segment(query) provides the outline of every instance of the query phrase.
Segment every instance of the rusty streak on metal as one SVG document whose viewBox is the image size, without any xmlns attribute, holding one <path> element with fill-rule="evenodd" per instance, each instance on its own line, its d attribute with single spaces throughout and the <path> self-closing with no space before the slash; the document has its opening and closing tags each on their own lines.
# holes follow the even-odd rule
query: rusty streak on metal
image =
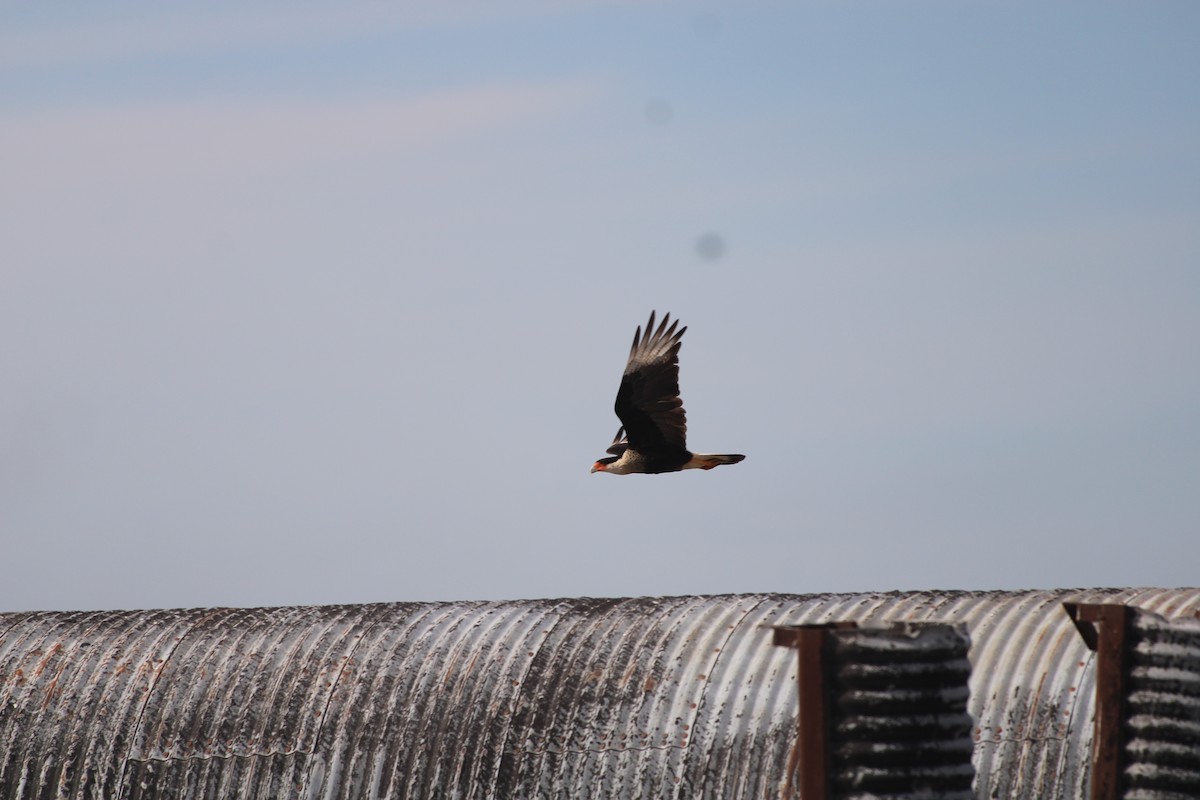
<svg viewBox="0 0 1200 800">
<path fill-rule="evenodd" d="M 1122 727 L 1126 689 L 1128 656 L 1126 642 L 1132 610 L 1126 605 L 1063 603 L 1064 609 L 1074 623 L 1088 647 L 1096 653 L 1097 666 L 1095 683 L 1096 701 L 1094 742 L 1092 758 L 1091 800 L 1116 800 L 1120 796 L 1121 758 L 1123 747 Z"/>
<path fill-rule="evenodd" d="M 826 654 L 829 632 L 834 629 L 855 628 L 853 621 L 828 624 L 792 626 L 774 626 L 774 645 L 795 648 L 798 652 L 797 681 L 799 704 L 796 741 L 789 757 L 786 777 L 782 797 L 792 798 L 795 775 L 799 771 L 799 797 L 803 800 L 827 800 L 831 797 L 830 786 L 830 754 L 829 683 L 826 673 Z"/>
</svg>

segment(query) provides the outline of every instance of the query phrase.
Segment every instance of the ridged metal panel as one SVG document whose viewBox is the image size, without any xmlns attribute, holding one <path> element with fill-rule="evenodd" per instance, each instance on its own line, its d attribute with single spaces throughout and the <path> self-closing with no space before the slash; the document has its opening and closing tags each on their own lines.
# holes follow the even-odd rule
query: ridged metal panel
<svg viewBox="0 0 1200 800">
<path fill-rule="evenodd" d="M 324 608 L 222 609 L 197 613 L 187 636 L 177 645 L 146 698 L 131 745 L 122 789 L 130 797 L 232 797 L 242 790 L 255 797 L 292 797 L 305 787 L 310 762 L 335 683 L 339 682 L 370 618 L 369 607 L 328 607 Z"/>
<path fill-rule="evenodd" d="M 991 593 L 926 592 L 843 595 L 775 595 L 371 605 L 272 609 L 0 614 L 0 798 L 506 798 L 561 797 L 778 798 L 796 730 L 795 653 L 771 646 L 770 625 L 854 620 L 862 624 L 909 621 L 966 623 L 972 637 L 969 711 L 974 719 L 976 797 L 1083 798 L 1091 733 L 1091 657 L 1059 606 L 1063 600 L 1131 603 L 1175 618 L 1200 611 L 1199 590 L 1101 590 Z"/>
<path fill-rule="evenodd" d="M 1154 614 L 1134 614 L 1128 635 L 1128 694 L 1125 700 L 1125 789 L 1123 795 L 1128 800 L 1180 800 L 1184 798 L 1200 798 L 1200 619 L 1169 620 Z"/>
<path fill-rule="evenodd" d="M 796 716 L 795 654 L 771 645 L 771 627 L 781 616 L 797 609 L 795 597 L 778 595 L 716 598 L 734 604 L 743 613 L 739 621 L 729 621 L 721 654 L 704 674 L 707 685 L 696 716 L 688 752 L 676 755 L 685 762 L 680 798 L 746 798 L 777 797 L 784 783 L 789 753 L 795 738 Z"/>
<path fill-rule="evenodd" d="M 963 625 L 898 623 L 885 628 L 864 628 L 828 631 L 829 645 L 831 780 L 836 796 L 850 800 L 884 797 L 965 800 L 971 796 L 972 721 L 967 713 L 968 651 L 970 641 Z"/>
<path fill-rule="evenodd" d="M 7 798 L 113 798 L 149 691 L 189 625 L 189 612 L 156 611 L 152 612 L 21 614 L 2 621 L 7 629 L 0 641 L 0 795 Z"/>
</svg>

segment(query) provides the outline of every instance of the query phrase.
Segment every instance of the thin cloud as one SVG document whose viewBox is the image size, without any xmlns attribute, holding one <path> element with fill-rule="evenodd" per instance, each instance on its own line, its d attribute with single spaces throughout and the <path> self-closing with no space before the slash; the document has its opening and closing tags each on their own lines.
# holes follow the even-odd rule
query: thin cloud
<svg viewBox="0 0 1200 800">
<path fill-rule="evenodd" d="M 405 30 L 478 24 L 497 19 L 556 13 L 596 5 L 614 5 L 614 0 L 599 3 L 580 0 L 568 4 L 532 1 L 501 6 L 483 2 L 465 2 L 450 4 L 397 4 L 384 2 L 263 6 L 187 7 L 183 12 L 144 14 L 146 7 L 125 19 L 78 22 L 36 30 L 0 30 L 0 69 L 36 68 L 101 63 L 143 58 L 200 54 L 268 47 L 298 48 L 379 37 Z"/>
<path fill-rule="evenodd" d="M 79 109 L 37 112 L 0 120 L 0 149 L 25 155 L 8 169 L 8 185 L 42 186 L 60 183 L 76 185 L 91 178 L 144 176 L 154 180 L 239 174 L 349 158 L 367 158 L 389 153 L 411 154 L 449 141 L 481 136 L 562 113 L 602 93 L 602 83 L 591 78 L 530 84 L 482 85 L 412 97 L 306 98 L 251 102 L 219 99 L 158 103 L 109 109 Z"/>
</svg>

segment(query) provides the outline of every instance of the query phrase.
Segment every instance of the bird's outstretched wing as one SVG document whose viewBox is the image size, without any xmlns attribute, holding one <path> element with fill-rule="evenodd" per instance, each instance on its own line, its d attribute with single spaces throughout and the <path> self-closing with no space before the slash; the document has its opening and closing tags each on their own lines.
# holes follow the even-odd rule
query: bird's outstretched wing
<svg viewBox="0 0 1200 800">
<path fill-rule="evenodd" d="M 679 394 L 678 371 L 678 355 L 686 326 L 676 331 L 677 321 L 668 327 L 670 314 L 665 315 L 658 328 L 654 329 L 655 315 L 652 311 L 644 332 L 637 329 L 615 403 L 615 411 L 626 431 L 628 446 L 637 451 L 650 452 L 661 448 L 686 450 L 686 415 Z"/>
<path fill-rule="evenodd" d="M 628 443 L 625 438 L 625 430 L 623 426 L 619 428 L 610 447 L 605 451 L 610 454 L 620 457 L 628 448 Z"/>
</svg>

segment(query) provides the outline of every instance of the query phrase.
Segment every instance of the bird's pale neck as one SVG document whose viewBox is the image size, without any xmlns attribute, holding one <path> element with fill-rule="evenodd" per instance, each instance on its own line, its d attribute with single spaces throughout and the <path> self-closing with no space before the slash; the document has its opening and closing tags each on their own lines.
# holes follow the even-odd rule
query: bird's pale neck
<svg viewBox="0 0 1200 800">
<path fill-rule="evenodd" d="M 605 459 L 595 462 L 591 472 L 604 472 L 612 474 L 622 475 L 630 473 L 633 469 L 633 459 L 630 458 L 630 451 L 626 451 L 621 457 L 613 460 Z"/>
</svg>

